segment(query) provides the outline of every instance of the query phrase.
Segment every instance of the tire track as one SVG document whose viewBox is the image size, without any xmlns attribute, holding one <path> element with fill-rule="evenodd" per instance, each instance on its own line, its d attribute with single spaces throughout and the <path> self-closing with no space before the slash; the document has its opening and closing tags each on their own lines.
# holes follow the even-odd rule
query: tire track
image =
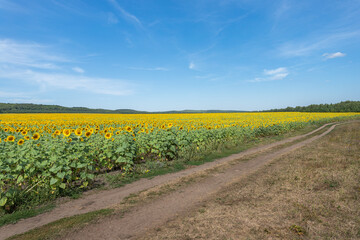
<svg viewBox="0 0 360 240">
<path fill-rule="evenodd" d="M 150 229 L 153 229 L 176 217 L 185 213 L 195 207 L 200 205 L 204 200 L 212 196 L 217 192 L 226 186 L 252 173 L 273 160 L 311 143 L 328 134 L 336 127 L 337 124 L 331 126 L 328 130 L 320 134 L 287 147 L 282 148 L 278 150 L 255 157 L 245 162 L 241 162 L 235 165 L 231 168 L 222 173 L 217 173 L 178 191 L 171 193 L 144 205 L 138 206 L 121 216 L 114 215 L 102 220 L 98 223 L 92 224 L 76 232 L 70 233 L 61 239 L 133 239 L 140 236 Z"/>
</svg>

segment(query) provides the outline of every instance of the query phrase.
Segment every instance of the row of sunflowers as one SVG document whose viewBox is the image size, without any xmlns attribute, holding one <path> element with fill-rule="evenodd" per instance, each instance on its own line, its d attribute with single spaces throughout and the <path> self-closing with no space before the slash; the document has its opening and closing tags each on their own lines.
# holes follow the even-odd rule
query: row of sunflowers
<svg viewBox="0 0 360 240">
<path fill-rule="evenodd" d="M 218 143 L 229 141 L 240 141 L 266 135 L 276 135 L 306 126 L 311 123 L 331 121 L 347 118 L 360 117 L 358 113 L 289 113 L 231 113 L 197 114 L 135 114 L 131 115 L 121 114 L 0 114 L 0 207 L 8 208 L 16 205 L 17 199 L 24 195 L 32 196 L 44 191 L 55 195 L 72 188 L 85 188 L 92 183 L 96 174 L 116 170 L 126 173 L 130 172 L 135 164 L 146 161 L 167 161 L 179 158 L 182 151 L 206 146 L 209 142 Z"/>
</svg>

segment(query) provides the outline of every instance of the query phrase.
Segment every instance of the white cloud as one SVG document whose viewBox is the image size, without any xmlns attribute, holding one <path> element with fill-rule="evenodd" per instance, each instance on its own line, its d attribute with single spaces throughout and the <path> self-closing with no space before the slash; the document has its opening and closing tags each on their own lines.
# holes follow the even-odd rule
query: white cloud
<svg viewBox="0 0 360 240">
<path fill-rule="evenodd" d="M 338 58 L 338 57 L 342 57 L 346 56 L 346 54 L 339 52 L 335 52 L 337 53 L 325 53 L 321 56 L 323 56 L 327 59 Z"/>
<path fill-rule="evenodd" d="M 283 73 L 287 72 L 287 69 L 283 67 L 281 67 L 276 69 L 270 70 L 266 70 L 265 68 L 264 73 L 267 75 L 274 75 Z"/>
<path fill-rule="evenodd" d="M 121 17 L 128 21 L 136 24 L 142 27 L 142 23 L 141 22 L 135 15 L 131 14 L 123 9 L 117 2 L 116 0 L 108 0 L 121 15 Z"/>
<path fill-rule="evenodd" d="M 73 67 L 72 70 L 78 73 L 84 73 L 85 72 L 82 68 L 78 67 Z"/>
<path fill-rule="evenodd" d="M 280 67 L 278 68 L 269 70 L 265 69 L 264 70 L 264 75 L 267 77 L 258 77 L 252 80 L 247 81 L 249 82 L 261 82 L 270 81 L 281 80 L 285 78 L 289 75 L 288 69 L 284 67 Z"/>
<path fill-rule="evenodd" d="M 147 68 L 139 67 L 128 67 L 128 69 L 135 70 L 150 71 L 169 71 L 169 69 L 162 67 Z"/>
<path fill-rule="evenodd" d="M 188 67 L 190 68 L 188 69 L 194 70 L 196 67 L 194 62 L 190 62 Z"/>
<path fill-rule="evenodd" d="M 21 81 L 26 81 L 32 84 L 38 85 L 41 89 L 45 91 L 49 89 L 65 89 L 70 90 L 83 91 L 91 93 L 122 96 L 123 95 L 130 95 L 132 92 L 125 81 L 117 79 L 95 78 L 76 75 L 72 75 L 55 73 L 44 73 L 28 70 L 22 71 L 0 71 L 0 78 L 3 78 Z"/>
<path fill-rule="evenodd" d="M 122 95 L 128 95 L 132 93 L 127 82 L 120 79 L 114 79 L 91 77 L 84 76 L 85 70 L 77 66 L 72 67 L 73 71 L 82 75 L 63 73 L 61 69 L 68 69 L 64 63 L 72 62 L 65 58 L 50 54 L 46 51 L 48 48 L 42 45 L 35 43 L 21 43 L 11 40 L 0 40 L 0 80 L 19 82 L 24 82 L 37 85 L 43 91 L 60 89 L 82 91 L 90 93 L 121 96 Z M 22 97 L 10 94 L 8 97 L 20 99 Z M 1 93 L 5 96 L 4 92 Z"/>
<path fill-rule="evenodd" d="M 43 69 L 55 69 L 59 68 L 55 63 L 64 62 L 68 62 L 68 59 L 63 57 L 47 53 L 47 47 L 39 44 L 33 43 L 21 43 L 8 39 L 0 39 L 0 63 L 7 64 L 22 66 Z"/>
</svg>

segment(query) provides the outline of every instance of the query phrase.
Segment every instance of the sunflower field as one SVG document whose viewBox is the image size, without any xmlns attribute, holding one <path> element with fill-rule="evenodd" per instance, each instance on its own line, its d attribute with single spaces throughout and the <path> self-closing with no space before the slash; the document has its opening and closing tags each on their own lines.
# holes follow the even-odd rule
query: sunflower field
<svg viewBox="0 0 360 240">
<path fill-rule="evenodd" d="M 181 158 L 183 152 L 190 151 L 205 147 L 210 143 L 215 144 L 230 141 L 240 143 L 244 140 L 269 135 L 277 135 L 297 129 L 313 123 L 333 121 L 360 116 L 360 113 L 300 113 L 289 112 L 285 113 L 231 113 L 197 114 L 72 114 L 0 114 L 0 207 L 9 211 L 25 198 L 43 194 L 50 196 L 60 194 L 68 189 L 79 188 L 85 188 L 92 184 L 96 174 L 117 170 L 125 174 L 131 172 L 135 164 L 147 161 L 168 161 Z"/>
</svg>

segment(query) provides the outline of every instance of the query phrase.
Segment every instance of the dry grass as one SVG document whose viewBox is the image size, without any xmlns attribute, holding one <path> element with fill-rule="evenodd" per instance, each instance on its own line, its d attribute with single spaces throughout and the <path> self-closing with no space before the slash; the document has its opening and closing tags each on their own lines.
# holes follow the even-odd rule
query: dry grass
<svg viewBox="0 0 360 240">
<path fill-rule="evenodd" d="M 360 239 L 360 123 L 354 123 L 339 126 L 331 133 L 312 146 L 303 148 L 281 158 L 240 182 L 234 183 L 203 204 L 199 209 L 195 210 L 187 216 L 178 218 L 147 234 L 143 239 Z"/>
</svg>

